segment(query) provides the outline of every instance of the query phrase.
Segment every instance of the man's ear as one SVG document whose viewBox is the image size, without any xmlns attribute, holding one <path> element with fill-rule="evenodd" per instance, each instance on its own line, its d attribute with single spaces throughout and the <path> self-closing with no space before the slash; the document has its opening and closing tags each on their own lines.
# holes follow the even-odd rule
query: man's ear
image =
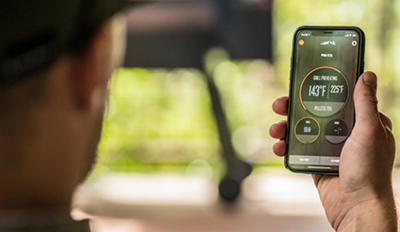
<svg viewBox="0 0 400 232">
<path fill-rule="evenodd" d="M 72 55 L 73 70 L 70 79 L 73 100 L 73 104 L 77 107 L 78 110 L 87 111 L 105 99 L 100 99 L 105 93 L 108 81 L 112 73 L 111 63 L 111 49 L 110 29 L 108 25 L 105 25 L 94 33 L 87 45 L 82 50 L 77 52 Z"/>
</svg>

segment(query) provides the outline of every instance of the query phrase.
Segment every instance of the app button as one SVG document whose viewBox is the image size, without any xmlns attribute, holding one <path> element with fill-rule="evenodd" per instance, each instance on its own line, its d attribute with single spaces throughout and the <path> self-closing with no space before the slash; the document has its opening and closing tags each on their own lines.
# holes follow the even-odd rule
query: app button
<svg viewBox="0 0 400 232">
<path fill-rule="evenodd" d="M 301 165 L 319 165 L 320 161 L 320 157 L 316 156 L 306 156 L 290 155 L 289 162 L 290 164 Z"/>
<path fill-rule="evenodd" d="M 335 120 L 331 120 L 326 126 L 325 131 L 325 136 L 326 138 L 330 143 L 337 144 L 343 143 L 347 138 L 349 133 L 347 124 L 342 120 L 340 119 L 333 119 Z"/>
<path fill-rule="evenodd" d="M 295 127 L 295 135 L 296 137 L 301 143 L 306 144 L 312 143 L 316 141 L 320 134 L 320 126 L 318 122 L 314 119 L 310 117 L 305 117 L 298 121 Z"/>
<path fill-rule="evenodd" d="M 320 160 L 320 165 L 337 166 L 339 166 L 340 162 L 340 158 L 338 157 L 321 157 Z"/>
</svg>

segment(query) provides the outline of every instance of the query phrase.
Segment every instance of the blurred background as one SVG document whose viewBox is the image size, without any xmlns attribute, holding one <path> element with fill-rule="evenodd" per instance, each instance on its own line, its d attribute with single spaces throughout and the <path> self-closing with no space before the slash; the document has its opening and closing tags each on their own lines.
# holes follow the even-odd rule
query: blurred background
<svg viewBox="0 0 400 232">
<path fill-rule="evenodd" d="M 269 138 L 269 126 L 286 118 L 274 115 L 271 108 L 273 100 L 288 93 L 290 62 L 293 34 L 297 27 L 304 25 L 337 25 L 358 26 L 364 30 L 367 39 L 365 69 L 377 72 L 379 79 L 379 108 L 392 118 L 394 125 L 400 125 L 400 98 L 394 97 L 400 95 L 399 73 L 400 0 L 333 0 L 329 1 L 311 0 L 216 0 L 178 1 L 156 1 L 128 10 L 128 42 L 127 55 L 124 67 L 115 72 L 111 85 L 110 98 L 96 166 L 85 184 L 76 193 L 74 216 L 78 218 L 90 217 L 94 219 L 92 225 L 95 231 L 305 231 L 332 231 L 324 215 L 310 177 L 291 174 L 283 168 L 283 160 L 274 156 L 271 149 L 276 140 Z M 225 154 L 231 145 L 234 155 L 253 166 L 253 173 L 242 182 L 241 193 L 235 204 L 222 203 L 218 196 L 218 183 L 227 175 L 229 167 Z M 221 140 L 221 124 L 226 118 L 226 129 L 228 142 Z M 214 85 L 220 99 L 210 96 L 210 81 Z M 215 105 L 220 101 L 224 115 L 216 114 Z M 395 137 L 399 139 L 399 130 L 394 126 Z"/>
</svg>

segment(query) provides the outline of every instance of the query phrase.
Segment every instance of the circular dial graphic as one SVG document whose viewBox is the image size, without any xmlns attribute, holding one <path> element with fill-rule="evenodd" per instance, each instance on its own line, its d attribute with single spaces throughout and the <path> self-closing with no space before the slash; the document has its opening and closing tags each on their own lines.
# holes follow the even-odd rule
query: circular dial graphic
<svg viewBox="0 0 400 232">
<path fill-rule="evenodd" d="M 343 109 L 347 102 L 349 97 L 349 88 L 347 79 L 338 69 L 328 66 L 324 66 L 315 69 L 308 73 L 301 83 L 300 90 L 300 100 L 303 108 L 313 115 L 320 117 L 328 117 L 334 115 Z"/>
<path fill-rule="evenodd" d="M 347 138 L 349 134 L 349 132 L 347 124 L 343 120 L 339 119 L 334 119 L 329 122 L 326 126 L 325 131 L 325 136 L 326 138 L 330 143 L 337 144 L 343 143 Z"/>
<path fill-rule="evenodd" d="M 312 143 L 316 141 L 320 134 L 320 126 L 318 122 L 314 119 L 310 117 L 306 117 L 301 119 L 300 119 L 297 123 L 295 127 L 295 135 L 298 140 L 302 143 L 307 144 Z"/>
</svg>

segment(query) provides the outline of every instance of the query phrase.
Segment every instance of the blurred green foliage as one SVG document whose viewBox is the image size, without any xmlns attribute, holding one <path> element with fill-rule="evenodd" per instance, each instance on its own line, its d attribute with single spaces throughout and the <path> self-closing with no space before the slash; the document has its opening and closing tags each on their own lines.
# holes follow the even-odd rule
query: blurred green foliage
<svg viewBox="0 0 400 232">
<path fill-rule="evenodd" d="M 185 70 L 181 69 L 171 70 L 120 69 L 115 74 L 111 82 L 108 108 L 106 114 L 101 144 L 99 148 L 99 158 L 98 162 L 100 166 L 115 168 L 117 170 L 126 169 L 126 167 L 135 166 L 139 163 L 148 164 L 155 167 L 159 164 L 186 164 L 192 161 L 194 157 L 215 161 L 218 158 L 214 155 L 217 149 L 216 134 L 209 106 L 209 96 L 200 72 L 196 70 Z"/>
<path fill-rule="evenodd" d="M 398 97 L 400 89 L 399 79 L 400 67 L 397 63 L 400 52 L 400 44 L 397 39 L 400 35 L 399 17 L 400 9 L 400 0 L 352 0 L 347 1 L 333 0 L 329 1 L 311 0 L 276 0 L 274 7 L 274 61 L 273 66 L 265 61 L 231 61 L 227 58 L 214 66 L 214 78 L 223 98 L 224 105 L 233 135 L 232 140 L 237 151 L 244 158 L 258 164 L 282 166 L 282 160 L 272 155 L 272 146 L 275 141 L 268 136 L 268 128 L 272 123 L 285 119 L 272 113 L 271 106 L 274 99 L 287 94 L 292 38 L 296 27 L 304 25 L 352 25 L 361 27 L 365 32 L 367 37 L 366 58 L 366 70 L 374 70 L 379 75 L 379 91 L 380 109 L 386 112 L 394 121 L 394 130 L 397 136 L 397 126 L 400 121 L 400 101 Z M 203 74 L 197 70 L 186 70 L 182 69 L 168 70 L 163 69 L 147 70 L 139 69 L 121 69 L 115 73 L 111 86 L 109 105 L 107 112 L 102 139 L 99 149 L 99 158 L 95 173 L 100 173 L 105 170 L 146 172 L 178 170 L 184 173 L 186 166 L 194 160 L 203 160 L 220 171 L 219 142 L 211 110 L 210 100 Z"/>
</svg>

